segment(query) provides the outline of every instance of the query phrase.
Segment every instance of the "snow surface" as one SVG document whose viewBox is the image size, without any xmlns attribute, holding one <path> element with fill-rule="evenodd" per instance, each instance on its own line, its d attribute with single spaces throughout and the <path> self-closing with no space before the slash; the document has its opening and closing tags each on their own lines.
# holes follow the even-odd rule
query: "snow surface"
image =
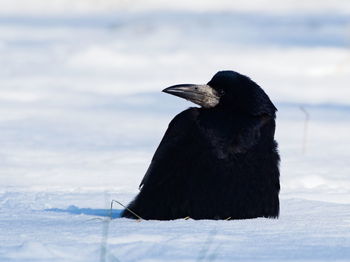
<svg viewBox="0 0 350 262">
<path fill-rule="evenodd" d="M 250 1 L 244 4 L 230 1 L 204 1 L 197 10 L 195 2 L 179 1 L 169 4 L 156 0 L 131 5 L 128 1 L 101 1 L 99 5 L 92 1 L 67 1 L 14 0 L 2 2 L 0 14 L 0 261 L 261 261 L 350 261 L 350 88 L 350 22 L 348 1 L 303 1 Z M 126 204 L 134 197 L 153 153 L 173 116 L 193 104 L 160 92 L 164 87 L 179 83 L 206 83 L 217 70 L 232 69 L 247 74 L 264 88 L 279 109 L 276 134 L 281 154 L 281 216 L 279 220 L 259 219 L 240 221 L 197 221 L 189 220 L 137 222 L 118 218 L 121 207 L 116 205 L 110 221 L 109 203 L 113 198 Z M 305 137 L 305 112 L 309 113 Z"/>
</svg>

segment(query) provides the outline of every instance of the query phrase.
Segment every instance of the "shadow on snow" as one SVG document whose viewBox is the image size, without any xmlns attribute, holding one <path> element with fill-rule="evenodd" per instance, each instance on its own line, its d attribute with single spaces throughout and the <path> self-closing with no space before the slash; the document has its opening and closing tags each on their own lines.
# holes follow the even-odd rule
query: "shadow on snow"
<svg viewBox="0 0 350 262">
<path fill-rule="evenodd" d="M 73 214 L 78 215 L 82 214 L 87 215 L 96 216 L 109 217 L 116 218 L 120 218 L 123 210 L 119 209 L 113 209 L 111 215 L 111 210 L 109 209 L 100 209 L 84 208 L 80 208 L 73 205 L 71 206 L 70 206 L 66 209 L 55 208 L 45 209 L 44 211 Z"/>
</svg>

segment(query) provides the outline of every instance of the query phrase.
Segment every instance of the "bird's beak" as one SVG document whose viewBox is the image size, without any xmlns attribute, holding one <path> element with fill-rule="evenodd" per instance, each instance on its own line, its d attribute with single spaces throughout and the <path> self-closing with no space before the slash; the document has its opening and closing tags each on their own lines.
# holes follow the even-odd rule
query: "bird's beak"
<svg viewBox="0 0 350 262">
<path fill-rule="evenodd" d="M 183 98 L 201 106 L 207 108 L 215 107 L 219 102 L 220 98 L 218 94 L 213 88 L 208 85 L 185 84 L 181 84 L 179 85 L 175 85 L 164 89 L 163 92 L 177 96 Z"/>
</svg>

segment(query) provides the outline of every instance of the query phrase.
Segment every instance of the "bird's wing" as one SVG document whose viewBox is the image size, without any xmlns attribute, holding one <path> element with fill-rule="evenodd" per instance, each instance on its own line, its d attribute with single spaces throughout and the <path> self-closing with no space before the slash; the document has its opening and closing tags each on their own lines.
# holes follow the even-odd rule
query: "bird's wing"
<svg viewBox="0 0 350 262">
<path fill-rule="evenodd" d="M 172 178 L 180 164 L 184 162 L 185 158 L 189 153 L 185 151 L 189 144 L 193 143 L 191 137 L 196 115 L 196 111 L 195 107 L 190 109 L 186 110 L 179 114 L 171 121 L 165 134 L 153 157 L 150 165 L 139 186 L 140 189 L 143 186 L 152 187 L 160 185 L 165 181 Z"/>
</svg>

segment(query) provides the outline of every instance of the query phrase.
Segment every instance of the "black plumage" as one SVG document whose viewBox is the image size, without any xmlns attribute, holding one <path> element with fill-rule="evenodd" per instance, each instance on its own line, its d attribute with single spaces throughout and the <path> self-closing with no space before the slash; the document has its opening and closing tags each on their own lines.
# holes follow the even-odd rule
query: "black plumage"
<svg viewBox="0 0 350 262">
<path fill-rule="evenodd" d="M 189 217 L 193 219 L 243 219 L 261 217 L 277 218 L 279 214 L 279 156 L 274 138 L 275 128 L 275 114 L 277 110 L 264 91 L 248 77 L 233 71 L 220 71 L 211 79 L 207 85 L 178 85 L 167 88 L 163 91 L 189 100 L 202 106 L 187 109 L 176 116 L 171 122 L 162 140 L 140 185 L 140 192 L 127 207 L 144 219 L 168 220 Z M 121 216 L 131 218 L 136 218 L 130 211 L 124 210 Z"/>
</svg>

